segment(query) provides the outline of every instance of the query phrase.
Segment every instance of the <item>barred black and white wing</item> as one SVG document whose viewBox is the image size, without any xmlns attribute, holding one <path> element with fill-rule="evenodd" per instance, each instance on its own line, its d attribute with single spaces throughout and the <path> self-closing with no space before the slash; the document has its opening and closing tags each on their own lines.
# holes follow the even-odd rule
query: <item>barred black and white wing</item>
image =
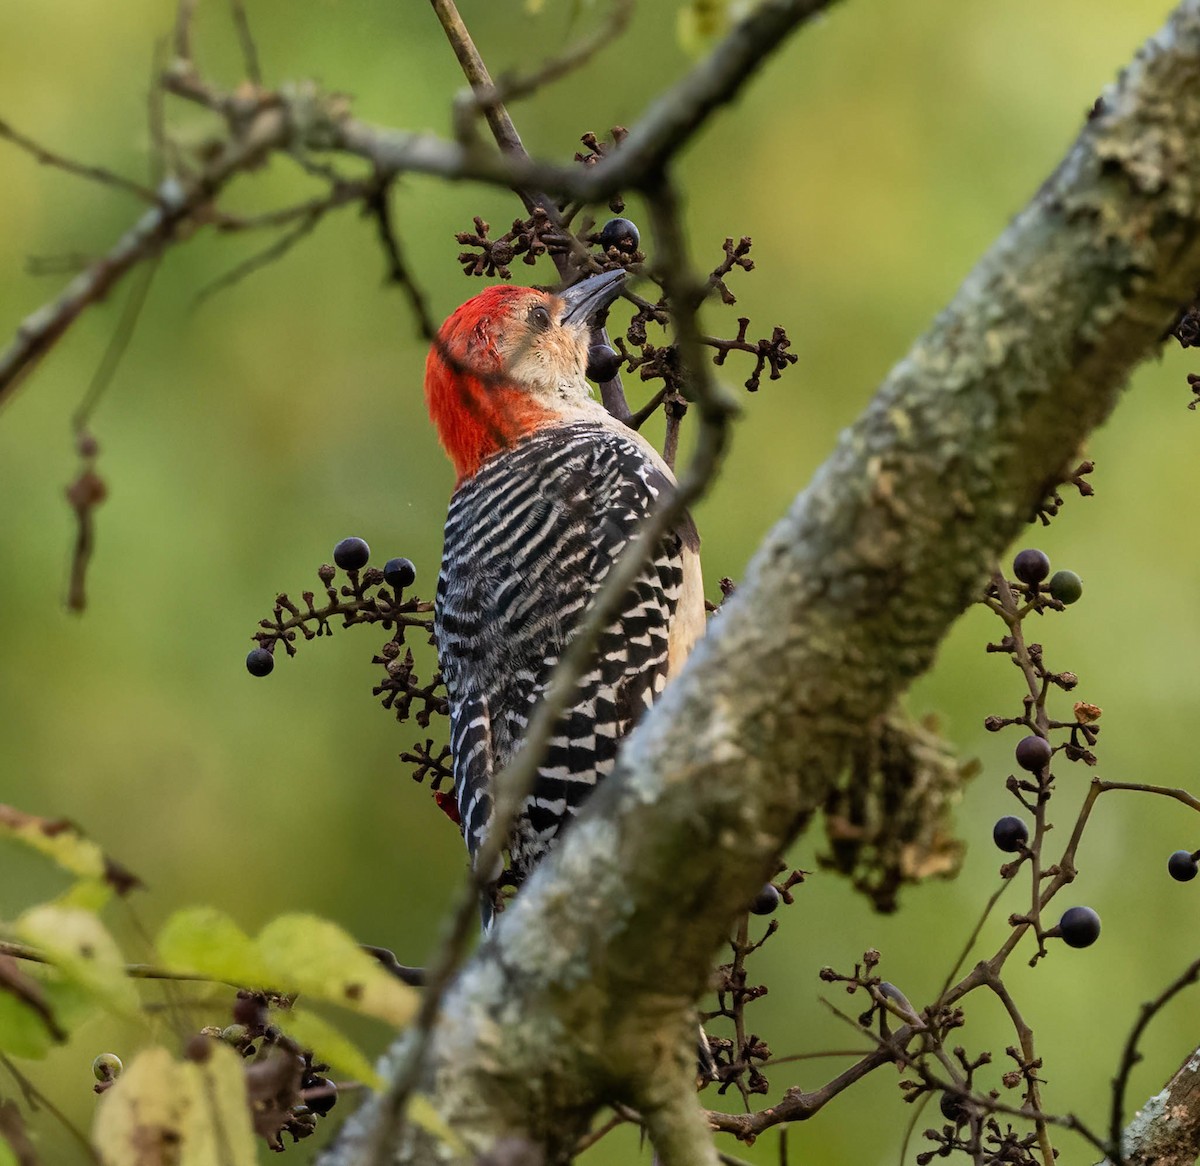
<svg viewBox="0 0 1200 1166">
<path fill-rule="evenodd" d="M 473 858 L 488 827 L 492 810 L 491 781 L 516 751 L 559 658 L 599 586 L 669 481 L 664 468 L 634 437 L 589 421 L 544 428 L 487 462 L 455 492 L 449 511 L 435 613 L 435 633 L 449 693 L 454 782 L 465 841 Z M 662 690 L 667 680 L 672 628 L 685 584 L 685 557 L 698 549 L 694 528 L 689 521 L 665 538 L 628 592 L 616 618 L 601 638 L 593 668 L 579 682 L 575 699 L 558 724 L 507 846 L 518 880 L 539 860 L 597 783 L 612 769 L 620 742 Z"/>
</svg>

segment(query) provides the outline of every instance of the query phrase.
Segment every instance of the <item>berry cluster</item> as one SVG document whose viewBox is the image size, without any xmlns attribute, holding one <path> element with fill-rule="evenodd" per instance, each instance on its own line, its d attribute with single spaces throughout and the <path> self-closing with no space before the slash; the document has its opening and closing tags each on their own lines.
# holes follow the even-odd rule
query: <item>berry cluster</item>
<svg viewBox="0 0 1200 1166">
<path fill-rule="evenodd" d="M 1004 816 L 993 826 L 993 841 L 999 850 L 1017 857 L 1002 867 L 1001 876 L 1011 879 L 1027 861 L 1036 881 L 1041 878 L 1041 848 L 1048 825 L 1047 808 L 1054 791 L 1053 758 L 1060 751 L 1065 759 L 1095 765 L 1093 750 L 1100 730 L 1100 709 L 1085 702 L 1076 702 L 1071 721 L 1053 720 L 1046 708 L 1048 694 L 1054 686 L 1066 692 L 1076 688 L 1078 678 L 1071 672 L 1054 673 L 1046 667 L 1041 644 L 1025 642 L 1023 623 L 1031 615 L 1063 610 L 1083 597 L 1082 579 L 1069 569 L 1051 573 L 1050 559 L 1040 548 L 1025 548 L 1014 556 L 1011 580 L 998 573 L 989 586 L 985 601 L 1004 621 L 1008 634 L 987 650 L 1007 654 L 1024 675 L 1027 689 L 1021 716 L 985 718 L 985 727 L 994 733 L 1013 726 L 1025 731 L 1014 747 L 1015 766 L 1024 776 L 1010 775 L 1007 786 L 1033 820 L 1033 833 L 1024 817 Z M 1013 926 L 1032 927 L 1040 945 L 1031 963 L 1045 955 L 1044 939 L 1058 938 L 1074 949 L 1090 946 L 1100 935 L 1100 918 L 1089 906 L 1068 909 L 1053 927 L 1043 928 L 1040 908 L 1048 903 L 1049 893 L 1039 895 L 1039 906 L 1029 914 L 1012 916 Z M 1060 872 L 1071 869 L 1072 854 L 1059 866 Z M 1066 734 L 1066 739 L 1056 746 L 1051 738 Z"/>
<path fill-rule="evenodd" d="M 713 972 L 712 989 L 716 995 L 716 1008 L 701 1013 L 701 1021 L 706 1027 L 705 1035 L 711 1062 L 704 1066 L 699 1084 L 701 1089 L 716 1082 L 718 1094 L 724 1095 L 730 1088 L 736 1088 L 745 1100 L 768 1091 L 769 1083 L 760 1068 L 771 1056 L 771 1049 L 758 1034 L 747 1028 L 745 1014 L 746 1006 L 768 994 L 766 985 L 750 983 L 745 962 L 779 930 L 779 920 L 772 918 L 763 934 L 756 942 L 749 937 L 750 915 L 771 916 L 781 904 L 790 905 L 795 901 L 791 889 L 804 882 L 806 872 L 793 870 L 780 882 L 766 882 L 739 920 L 734 936 L 730 940 L 732 959 L 718 966 Z M 716 1035 L 708 1030 L 714 1021 L 726 1021 L 731 1031 L 729 1036 Z"/>
<path fill-rule="evenodd" d="M 186 1040 L 182 1055 L 196 1064 L 205 1064 L 210 1058 L 216 1041 L 233 1048 L 245 1061 L 245 1083 L 255 1132 L 274 1151 L 284 1151 L 283 1134 L 290 1135 L 294 1144 L 316 1133 L 320 1119 L 328 1115 L 338 1101 L 338 1087 L 327 1075 L 330 1066 L 315 1061 L 312 1051 L 301 1048 L 270 1021 L 269 1007 L 287 1009 L 292 999 L 240 989 L 232 1007 L 231 1024 L 206 1026 Z M 120 1058 L 109 1051 L 96 1056 L 92 1064 L 96 1093 L 106 1093 L 116 1082 L 125 1068 Z"/>
<path fill-rule="evenodd" d="M 531 265 L 543 254 L 555 258 L 560 271 L 574 270 L 582 276 L 623 268 L 657 285 L 659 294 L 651 300 L 629 289 L 624 296 L 636 309 L 622 336 L 594 345 L 589 352 L 587 376 L 599 385 L 612 384 L 622 371 L 636 373 L 642 382 L 661 381 L 661 386 L 641 409 L 620 418 L 637 427 L 661 407 L 673 425 L 686 413 L 687 400 L 681 361 L 675 344 L 656 345 L 649 340 L 649 326 L 668 327 L 672 314 L 660 277 L 641 249 L 641 234 L 635 222 L 624 216 L 625 202 L 618 194 L 609 203 L 616 216 L 598 226 L 584 214 L 576 226 L 577 206 L 561 205 L 556 223 L 542 206 L 535 208 L 528 218 L 515 220 L 507 233 L 492 239 L 488 222 L 476 216 L 473 230 L 456 233 L 456 240 L 466 249 L 457 257 L 466 275 L 511 278 L 511 264 L 516 257 Z M 712 362 L 723 367 L 731 353 L 746 353 L 755 360 L 744 387 L 757 392 L 764 374 L 774 381 L 797 359 L 785 329 L 776 326 L 769 337 L 748 340 L 749 318 L 739 317 L 737 334 L 727 338 L 704 335 L 701 342 L 716 351 Z M 726 280 L 733 270 L 753 271 L 750 237 L 724 240 L 724 256 L 708 277 L 702 293 L 716 296 L 727 307 L 738 302 Z M 581 165 L 593 165 L 609 148 L 590 132 L 581 138 L 587 152 L 575 154 Z M 619 142 L 626 132 L 617 126 L 612 132 L 613 142 Z"/>
<path fill-rule="evenodd" d="M 272 618 L 261 620 L 255 647 L 246 657 L 246 669 L 254 676 L 265 677 L 274 669 L 276 649 L 281 642 L 288 656 L 296 654 L 297 632 L 305 641 L 332 634 L 337 619 L 344 628 L 358 624 L 375 624 L 392 633 L 371 661 L 382 668 L 385 676 L 371 691 L 401 723 L 412 718 L 421 729 L 427 729 L 433 717 L 448 715 L 448 705 L 440 670 L 427 683 L 418 677 L 414 655 L 404 639 L 409 630 L 417 630 L 432 645 L 432 604 L 404 593 L 417 581 L 414 563 L 400 556 L 387 560 L 382 570 L 368 566 L 371 552 L 365 540 L 352 536 L 338 542 L 333 551 L 333 565 L 323 564 L 317 571 L 327 601 L 318 607 L 315 592 L 306 591 L 301 594 L 302 607 L 293 602 L 285 592 L 277 595 Z M 450 751 L 445 745 L 435 754 L 433 737 L 401 754 L 400 759 L 413 767 L 412 775 L 419 783 L 429 776 L 436 804 L 453 819 L 456 815 L 451 798 L 439 789 L 442 782 L 450 778 Z M 348 580 L 339 588 L 334 584 L 338 569 L 344 572 Z"/>
</svg>

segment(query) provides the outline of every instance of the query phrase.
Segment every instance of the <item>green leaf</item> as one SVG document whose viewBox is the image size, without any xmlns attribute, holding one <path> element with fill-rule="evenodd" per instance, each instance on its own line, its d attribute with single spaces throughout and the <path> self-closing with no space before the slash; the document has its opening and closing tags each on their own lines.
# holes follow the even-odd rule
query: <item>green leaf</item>
<svg viewBox="0 0 1200 1166">
<path fill-rule="evenodd" d="M 68 979 L 82 988 L 110 1010 L 127 1018 L 139 1014 L 139 1000 L 135 988 L 126 975 L 124 959 L 114 939 L 95 914 L 82 908 L 42 905 L 25 912 L 16 922 L 15 931 L 21 938 L 40 949 L 42 955 Z"/>
<path fill-rule="evenodd" d="M 13 1056 L 31 1059 L 42 1059 L 58 1041 L 52 1033 L 46 1018 L 21 998 L 6 991 L 0 991 L 0 1049 Z"/>
<path fill-rule="evenodd" d="M 399 1027 L 408 1023 L 417 1010 L 418 994 L 384 970 L 377 961 L 363 951 L 353 938 L 334 923 L 311 915 L 293 914 L 279 917 L 265 926 L 258 939 L 258 949 L 264 963 L 271 968 L 276 982 L 318 999 L 340 1005 Z"/>
<path fill-rule="evenodd" d="M 75 882 L 53 900 L 54 905 L 65 908 L 78 908 L 98 915 L 112 899 L 113 891 L 109 884 L 92 879 L 84 878 Z"/>
<path fill-rule="evenodd" d="M 231 1048 L 212 1041 L 208 1059 L 202 1064 L 176 1062 L 164 1048 L 146 1049 L 133 1060 L 99 1102 L 92 1138 L 105 1166 L 129 1166 L 134 1163 L 170 1163 L 175 1166 L 255 1166 L 258 1159 L 248 1108 L 243 1061 Z"/>
<path fill-rule="evenodd" d="M 168 919 L 159 933 L 156 943 L 160 961 L 170 970 L 197 974 L 244 987 L 280 987 L 280 978 L 262 960 L 256 944 L 225 914 L 213 908 L 201 907 L 178 911 Z"/>
</svg>

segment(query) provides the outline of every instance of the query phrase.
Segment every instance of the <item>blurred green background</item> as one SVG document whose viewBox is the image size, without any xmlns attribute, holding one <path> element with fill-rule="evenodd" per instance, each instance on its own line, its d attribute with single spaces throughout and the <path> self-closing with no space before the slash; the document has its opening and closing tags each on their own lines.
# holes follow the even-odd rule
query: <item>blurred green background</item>
<svg viewBox="0 0 1200 1166">
<path fill-rule="evenodd" d="M 69 816 L 149 883 L 133 910 L 149 933 L 177 905 L 215 903 L 252 930 L 282 911 L 318 911 L 413 964 L 425 961 L 464 866 L 460 840 L 396 759 L 421 731 L 397 724 L 370 697 L 379 634 L 358 628 L 306 646 L 265 681 L 249 678 L 241 661 L 277 590 L 302 591 L 341 536 L 363 535 L 381 560 L 402 553 L 418 564 L 418 593 L 432 594 L 451 474 L 422 411 L 422 346 L 399 293 L 382 285 L 383 263 L 371 225 L 343 211 L 283 261 L 198 305 L 197 292 L 266 241 L 204 234 L 166 256 L 134 339 L 93 424 L 112 497 L 100 512 L 87 615 L 72 618 L 61 606 L 73 523 L 62 494 L 75 469 L 69 422 L 111 334 L 127 289 L 81 319 L 0 418 L 0 799 L 36 813 Z M 757 271 L 732 278 L 739 307 L 709 310 L 707 327 L 732 333 L 742 312 L 757 336 L 786 325 L 800 364 L 749 400 L 721 481 L 698 510 L 708 579 L 740 575 L 754 548 L 902 352 L 1058 160 L 1097 94 L 1167 13 L 1162 0 L 1010 0 L 1003 4 L 853 0 L 801 33 L 688 148 L 680 166 L 696 260 L 715 266 L 724 236 L 753 235 Z M 1027 539 L 1085 578 L 1084 602 L 1037 625 L 1051 665 L 1079 673 L 1078 696 L 1104 707 L 1099 773 L 1111 779 L 1194 786 L 1199 574 L 1192 501 L 1200 419 L 1186 410 L 1188 357 L 1174 348 L 1138 372 L 1125 405 L 1090 445 L 1097 498 L 1068 497 L 1063 518 Z M 848 969 L 867 946 L 884 952 L 883 973 L 918 1003 L 937 991 L 998 878 L 991 822 L 1016 808 L 1004 790 L 1014 738 L 984 734 L 983 716 L 1015 712 L 1022 690 L 1011 664 L 982 650 L 998 627 L 980 611 L 961 620 L 912 707 L 939 710 L 951 739 L 985 764 L 958 812 L 969 853 L 960 879 L 906 892 L 899 914 L 881 919 L 834 876 L 814 874 L 753 971 L 772 988 L 751 1019 L 778 1055 L 858 1046 L 819 997 L 858 1013 L 860 1003 L 817 983 L 822 964 Z M 1136 1011 L 1194 957 L 1199 889 L 1166 878 L 1169 851 L 1200 846 L 1199 829 L 1177 802 L 1114 793 L 1101 800 L 1080 853 L 1081 877 L 1062 903 L 1087 902 L 1104 916 L 1104 936 L 1091 951 L 1058 950 L 1033 972 L 1014 959 L 1009 983 L 1046 1057 L 1046 1106 L 1105 1128 L 1109 1079 Z M 172 25 L 169 0 L 6 0 L 0 10 L 0 116 L 48 146 L 141 178 L 149 172 L 146 95 L 155 43 Z M 307 77 L 354 95 L 361 118 L 446 134 L 459 75 L 427 3 L 416 0 L 247 0 L 269 85 Z M 66 281 L 28 274 L 29 258 L 105 251 L 138 215 L 133 200 L 41 166 L 0 142 L 0 331 L 8 334 Z M 581 133 L 629 123 L 690 63 L 675 38 L 675 4 L 643 2 L 628 35 L 579 73 L 512 111 L 531 151 L 569 158 Z M 399 185 L 394 212 L 412 264 L 439 317 L 482 286 L 461 276 L 453 234 L 479 213 L 502 230 L 520 209 L 506 193 L 412 177 Z M 880 1071 L 791 1134 L 792 1159 L 827 1165 L 897 1163 L 907 1120 L 894 1071 Z M 460 0 L 493 72 L 532 65 L 571 39 L 573 3 L 549 0 L 536 20 L 517 1 Z M 145 1036 L 97 1023 L 31 1075 L 82 1126 L 91 1122 L 90 1058 L 107 1047 L 128 1057 Z M 1177 1000 L 1149 1033 L 1130 1099 L 1155 1092 L 1200 1038 L 1195 995 Z M 279 161 L 231 191 L 230 208 L 261 209 L 314 194 L 296 170 Z M 225 4 L 199 6 L 200 65 L 228 84 L 241 75 Z M 56 885 L 40 864 L 0 851 L 0 915 L 7 919 Z M 993 1000 L 971 998 L 963 1044 L 996 1053 L 995 1085 L 1012 1039 Z M 815 1088 L 846 1061 L 807 1061 L 767 1071 L 774 1087 Z M 78 1149 L 44 1115 L 36 1121 L 47 1163 L 78 1162 Z M 650 1160 L 632 1134 L 614 1135 L 589 1157 L 596 1164 Z M 985 929 L 977 955 L 992 952 L 1027 895 L 1022 883 Z M 1088 775 L 1075 766 L 1061 776 L 1060 838 L 1064 839 Z M 172 124 L 193 138 L 208 124 L 191 109 L 170 107 Z M 778 1161 L 776 1132 L 751 1149 L 728 1146 L 751 1161 Z M 1094 1160 L 1083 1142 L 1061 1136 L 1064 1163 Z M 812 868 L 817 841 L 805 839 L 789 857 Z M 517 279 L 550 281 L 550 268 L 516 266 Z M 387 1034 L 356 1029 L 377 1050 Z"/>
</svg>

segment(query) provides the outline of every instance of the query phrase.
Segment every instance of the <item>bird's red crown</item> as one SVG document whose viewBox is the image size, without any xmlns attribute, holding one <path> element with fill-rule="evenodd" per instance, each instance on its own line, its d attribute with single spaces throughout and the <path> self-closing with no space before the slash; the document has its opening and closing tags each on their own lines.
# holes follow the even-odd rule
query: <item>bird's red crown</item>
<svg viewBox="0 0 1200 1166">
<path fill-rule="evenodd" d="M 557 295 L 531 288 L 508 285 L 491 286 L 459 307 L 443 324 L 426 360 L 425 392 L 428 408 L 443 446 L 455 466 L 460 482 L 474 474 L 483 461 L 541 426 L 575 416 L 594 403 L 585 375 L 591 318 L 619 294 L 625 275 L 620 271 L 581 281 Z"/>
</svg>

